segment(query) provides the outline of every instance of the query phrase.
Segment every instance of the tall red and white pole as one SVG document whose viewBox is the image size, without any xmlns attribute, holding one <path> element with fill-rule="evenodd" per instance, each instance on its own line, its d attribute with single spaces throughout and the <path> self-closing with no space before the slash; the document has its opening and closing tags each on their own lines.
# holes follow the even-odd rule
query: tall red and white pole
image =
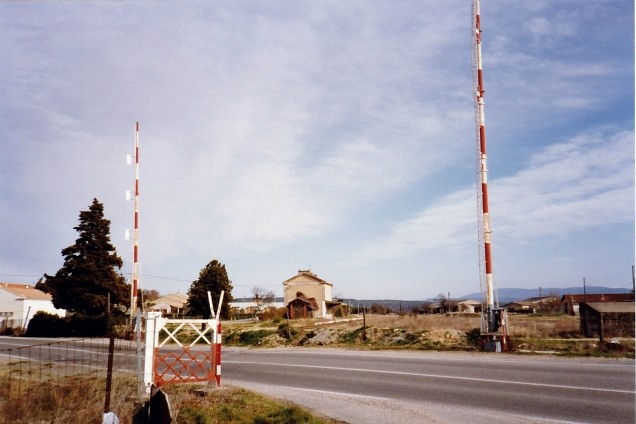
<svg viewBox="0 0 636 424">
<path fill-rule="evenodd" d="M 483 350 L 509 351 L 510 347 L 509 337 L 507 333 L 507 314 L 506 310 L 495 305 L 491 243 L 491 235 L 490 214 L 488 190 L 488 175 L 484 105 L 484 90 L 482 59 L 482 52 L 480 0 L 473 0 L 472 6 L 473 20 L 473 62 L 475 70 L 474 81 L 475 108 L 478 146 L 478 189 L 480 190 L 481 216 L 480 226 L 481 230 L 480 238 L 483 243 L 483 258 L 485 273 L 485 292 L 486 302 L 482 322 L 481 345 Z"/>
<path fill-rule="evenodd" d="M 135 160 L 134 164 L 135 168 L 134 206 L 134 218 L 133 241 L 133 266 L 132 273 L 131 296 L 131 319 L 137 311 L 137 297 L 139 285 L 139 143 L 140 127 L 139 122 L 136 122 L 135 129 Z"/>
<path fill-rule="evenodd" d="M 491 235 L 487 178 L 488 171 L 487 166 L 486 137 L 485 126 L 484 103 L 484 91 L 482 60 L 481 49 L 481 28 L 480 5 L 479 0 L 473 0 L 474 42 L 474 51 L 477 76 L 476 77 L 475 97 L 477 118 L 479 145 L 479 177 L 481 188 L 482 222 L 482 234 L 484 246 L 484 257 L 486 280 L 486 299 L 487 307 L 492 308 L 494 306 L 491 245 Z"/>
</svg>

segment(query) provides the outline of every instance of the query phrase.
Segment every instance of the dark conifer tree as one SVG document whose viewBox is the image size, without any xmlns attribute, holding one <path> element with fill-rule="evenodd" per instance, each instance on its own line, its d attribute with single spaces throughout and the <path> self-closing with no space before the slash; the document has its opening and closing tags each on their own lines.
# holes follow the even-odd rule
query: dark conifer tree
<svg viewBox="0 0 636 424">
<path fill-rule="evenodd" d="M 199 280 L 193 281 L 188 292 L 188 301 L 187 305 L 189 315 L 194 316 L 201 316 L 206 319 L 211 318 L 211 313 L 207 293 L 210 290 L 214 302 L 215 312 L 220 298 L 221 291 L 225 292 L 220 314 L 222 319 L 228 319 L 230 310 L 229 304 L 233 299 L 231 292 L 233 288 L 232 284 L 228 277 L 225 266 L 217 260 L 213 260 L 200 271 Z"/>
<path fill-rule="evenodd" d="M 81 211 L 79 217 L 79 225 L 73 228 L 79 232 L 79 237 L 73 245 L 63 249 L 64 263 L 54 276 L 45 274 L 45 281 L 37 283 L 36 288 L 51 294 L 54 307 L 65 309 L 69 312 L 93 316 L 97 316 L 106 313 L 109 293 L 111 305 L 122 305 L 128 307 L 130 303 L 130 288 L 122 274 L 118 273 L 123 263 L 110 240 L 110 221 L 104 218 L 104 205 L 94 198 L 88 211 Z"/>
</svg>

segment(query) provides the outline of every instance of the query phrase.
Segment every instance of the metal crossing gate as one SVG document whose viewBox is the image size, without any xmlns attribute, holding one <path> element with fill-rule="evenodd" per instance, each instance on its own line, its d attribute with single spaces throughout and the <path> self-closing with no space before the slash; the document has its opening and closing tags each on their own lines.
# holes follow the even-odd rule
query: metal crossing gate
<svg viewBox="0 0 636 424">
<path fill-rule="evenodd" d="M 213 318 L 207 319 L 173 319 L 163 318 L 160 312 L 149 312 L 144 315 L 146 323 L 144 360 L 143 369 L 143 382 L 146 394 L 150 393 L 152 385 L 159 387 L 166 384 L 175 383 L 207 382 L 211 385 L 214 381 L 217 387 L 221 385 L 221 340 L 222 330 L 219 316 L 222 299 L 221 295 L 218 313 L 214 314 L 210 297 L 210 304 Z"/>
</svg>

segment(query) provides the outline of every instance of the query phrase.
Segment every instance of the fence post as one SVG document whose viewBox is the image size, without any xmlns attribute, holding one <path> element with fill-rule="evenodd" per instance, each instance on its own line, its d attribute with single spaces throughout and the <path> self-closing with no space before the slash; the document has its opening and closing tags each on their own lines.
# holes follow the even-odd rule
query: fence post
<svg viewBox="0 0 636 424">
<path fill-rule="evenodd" d="M 146 312 L 146 328 L 144 352 L 143 377 L 141 384 L 144 385 L 139 389 L 143 388 L 144 395 L 149 395 L 154 378 L 154 360 L 155 348 L 158 343 L 158 330 L 157 332 L 158 325 L 157 321 L 161 318 L 161 312 Z"/>
<path fill-rule="evenodd" d="M 109 345 L 107 365 L 106 391 L 105 403 L 104 408 L 104 414 L 110 413 L 110 407 L 112 384 L 113 361 L 114 353 L 114 346 L 115 336 L 111 333 L 109 340 Z"/>
</svg>

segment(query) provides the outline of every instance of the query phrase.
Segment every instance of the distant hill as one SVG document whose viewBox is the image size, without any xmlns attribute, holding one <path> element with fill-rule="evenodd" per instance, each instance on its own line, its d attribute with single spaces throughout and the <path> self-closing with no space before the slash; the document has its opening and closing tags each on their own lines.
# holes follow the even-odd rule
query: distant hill
<svg viewBox="0 0 636 424">
<path fill-rule="evenodd" d="M 560 288 L 541 288 L 531 289 L 509 288 L 501 288 L 496 290 L 496 295 L 500 304 L 515 301 L 521 301 L 525 299 L 542 296 L 556 295 L 560 297 L 564 294 L 584 294 L 583 287 L 577 286 L 576 287 Z M 630 293 L 632 290 L 621 288 L 614 288 L 598 286 L 588 286 L 585 291 L 590 294 Z M 480 300 L 481 296 L 481 292 L 475 292 L 461 297 L 458 299 L 469 299 Z"/>
<path fill-rule="evenodd" d="M 354 308 L 359 305 L 368 307 L 374 304 L 378 304 L 397 312 L 401 310 L 407 312 L 420 307 L 426 302 L 436 302 L 436 297 L 423 300 L 409 300 L 409 301 L 390 299 L 343 299 L 344 302 L 351 304 Z M 509 302 L 518 301 L 540 296 L 539 289 L 501 288 L 496 290 L 499 304 L 504 304 Z M 541 288 L 541 296 L 545 297 L 551 295 L 556 295 L 560 297 L 564 294 L 583 294 L 583 287 L 578 287 L 558 288 Z M 630 293 L 631 289 L 619 288 L 614 288 L 598 286 L 586 286 L 586 293 L 593 294 Z M 465 300 L 470 299 L 480 301 L 482 296 L 479 291 L 458 297 L 452 300 Z"/>
</svg>

